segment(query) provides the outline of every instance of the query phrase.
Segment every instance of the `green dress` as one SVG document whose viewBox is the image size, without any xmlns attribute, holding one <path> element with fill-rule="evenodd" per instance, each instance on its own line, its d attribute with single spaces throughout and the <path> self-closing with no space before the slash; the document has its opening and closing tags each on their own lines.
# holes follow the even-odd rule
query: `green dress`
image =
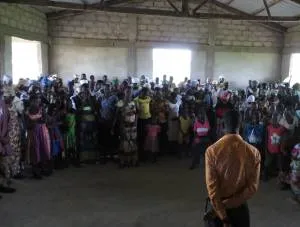
<svg viewBox="0 0 300 227">
<path fill-rule="evenodd" d="M 66 124 L 67 128 L 65 136 L 65 146 L 67 151 L 74 150 L 72 151 L 76 151 L 76 138 L 75 134 L 76 122 L 76 118 L 75 114 L 71 113 L 68 113 L 66 116 Z"/>
</svg>

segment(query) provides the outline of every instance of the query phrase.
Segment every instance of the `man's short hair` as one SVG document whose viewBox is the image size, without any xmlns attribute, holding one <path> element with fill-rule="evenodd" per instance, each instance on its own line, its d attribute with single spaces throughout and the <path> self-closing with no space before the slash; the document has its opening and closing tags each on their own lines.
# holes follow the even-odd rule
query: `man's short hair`
<svg viewBox="0 0 300 227">
<path fill-rule="evenodd" d="M 241 117 L 239 112 L 235 110 L 231 110 L 227 112 L 226 112 L 224 116 L 224 127 L 226 131 L 230 133 L 231 132 L 235 132 L 239 130 L 240 125 Z"/>
</svg>

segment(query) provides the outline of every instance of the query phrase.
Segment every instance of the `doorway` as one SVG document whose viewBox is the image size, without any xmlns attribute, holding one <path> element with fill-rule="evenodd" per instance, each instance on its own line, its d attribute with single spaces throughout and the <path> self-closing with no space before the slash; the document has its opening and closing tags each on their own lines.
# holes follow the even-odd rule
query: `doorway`
<svg viewBox="0 0 300 227">
<path fill-rule="evenodd" d="M 41 75 L 42 71 L 41 44 L 41 43 L 37 41 L 32 41 L 19 38 L 16 37 L 12 37 L 12 74 L 13 84 L 17 84 L 21 78 L 26 78 L 34 80 L 38 79 Z"/>
<path fill-rule="evenodd" d="M 177 84 L 183 81 L 185 77 L 190 78 L 191 70 L 191 50 L 185 49 L 153 49 L 153 78 L 154 78 L 158 77 L 161 81 L 163 77 L 163 75 L 167 75 L 168 80 L 171 75 L 174 79 L 174 83 Z"/>
</svg>

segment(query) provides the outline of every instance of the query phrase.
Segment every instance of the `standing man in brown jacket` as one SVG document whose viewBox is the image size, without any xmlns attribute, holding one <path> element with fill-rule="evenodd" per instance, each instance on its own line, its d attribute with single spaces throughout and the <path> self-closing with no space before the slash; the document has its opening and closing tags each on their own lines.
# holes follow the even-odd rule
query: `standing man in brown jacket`
<svg viewBox="0 0 300 227">
<path fill-rule="evenodd" d="M 260 163 L 261 159 L 259 151 L 254 147 L 245 142 L 239 134 L 240 123 L 241 119 L 239 113 L 233 110 L 227 112 L 224 117 L 225 136 L 207 149 L 206 154 L 206 167 L 206 183 L 209 197 L 212 205 L 219 219 L 218 222 L 218 226 L 223 227 L 231 226 L 234 227 L 250 227 L 250 217 L 247 202 L 256 192 L 259 184 L 260 170 Z"/>
</svg>

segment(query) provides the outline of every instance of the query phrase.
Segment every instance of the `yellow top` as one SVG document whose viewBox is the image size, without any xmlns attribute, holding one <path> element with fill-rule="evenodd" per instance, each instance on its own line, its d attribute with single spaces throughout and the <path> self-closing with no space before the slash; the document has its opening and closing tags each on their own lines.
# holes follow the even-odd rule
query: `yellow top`
<svg viewBox="0 0 300 227">
<path fill-rule="evenodd" d="M 151 118 L 150 106 L 151 98 L 147 96 L 145 99 L 140 99 L 142 98 L 137 97 L 135 100 L 138 110 L 138 114 L 140 119 L 147 119 Z"/>
<path fill-rule="evenodd" d="M 179 119 L 180 123 L 180 127 L 183 133 L 185 133 L 185 134 L 189 132 L 189 130 L 191 127 L 192 122 L 190 118 L 188 116 L 186 119 L 181 116 L 180 117 Z"/>
</svg>

